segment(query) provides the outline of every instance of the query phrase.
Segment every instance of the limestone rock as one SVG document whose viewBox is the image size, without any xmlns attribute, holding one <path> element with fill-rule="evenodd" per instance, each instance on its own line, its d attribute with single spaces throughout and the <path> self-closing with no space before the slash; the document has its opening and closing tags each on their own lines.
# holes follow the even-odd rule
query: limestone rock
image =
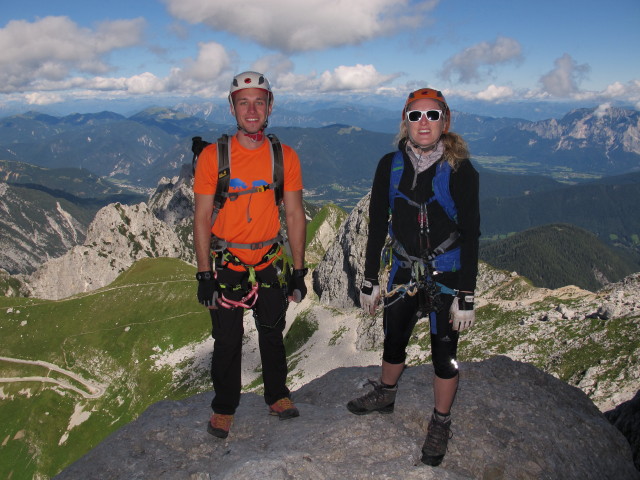
<svg viewBox="0 0 640 480">
<path fill-rule="evenodd" d="M 335 369 L 295 391 L 292 397 L 301 411 L 300 418 L 284 421 L 268 415 L 263 399 L 255 394 L 243 394 L 230 435 L 226 440 L 216 439 L 205 432 L 211 394 L 201 394 L 182 401 L 163 401 L 152 406 L 135 421 L 110 436 L 97 447 L 58 475 L 56 479 L 216 479 L 253 480 L 260 479 L 317 480 L 342 478 L 357 479 L 532 479 L 551 478 L 574 479 L 640 479 L 640 473 L 634 467 L 630 447 L 624 437 L 581 391 L 527 364 L 512 361 L 506 357 L 495 357 L 482 362 L 461 364 L 462 381 L 453 411 L 452 437 L 444 462 L 436 469 L 420 463 L 420 452 L 433 402 L 431 386 L 434 369 L 425 365 L 408 368 L 401 379 L 395 412 L 389 415 L 354 416 L 344 407 L 348 399 L 363 394 L 362 383 L 379 375 L 379 367 L 352 367 Z"/>
<path fill-rule="evenodd" d="M 632 448 L 635 466 L 640 472 L 640 390 L 632 399 L 619 405 L 613 410 L 605 412 L 605 416 L 615 427 L 619 429 L 627 439 Z"/>
<path fill-rule="evenodd" d="M 29 278 L 29 287 L 34 297 L 55 300 L 106 286 L 138 259 L 149 257 L 167 257 L 180 258 L 183 254 L 184 249 L 176 233 L 165 223 L 156 218 L 145 203 L 129 206 L 115 203 L 100 210 L 89 227 L 84 245 L 74 247 L 63 256 L 48 261 Z"/>
</svg>

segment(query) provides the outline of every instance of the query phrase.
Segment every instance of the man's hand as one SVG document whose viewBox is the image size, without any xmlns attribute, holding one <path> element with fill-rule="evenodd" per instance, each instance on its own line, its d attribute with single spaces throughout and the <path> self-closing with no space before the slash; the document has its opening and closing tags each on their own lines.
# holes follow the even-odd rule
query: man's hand
<svg viewBox="0 0 640 480">
<path fill-rule="evenodd" d="M 474 301 L 474 297 L 473 293 L 465 292 L 459 292 L 453 301 L 450 310 L 450 321 L 453 325 L 453 329 L 460 332 L 473 326 L 475 321 Z"/>
<path fill-rule="evenodd" d="M 304 299 L 307 293 L 307 289 L 304 278 L 308 271 L 307 267 L 302 269 L 294 269 L 291 277 L 288 284 L 288 292 L 289 300 L 294 302 L 299 303 Z"/>
<path fill-rule="evenodd" d="M 197 296 L 199 303 L 211 309 L 217 309 L 217 300 L 220 294 L 220 285 L 212 271 L 207 271 L 203 272 L 197 272 L 196 277 L 198 284 Z"/>
<path fill-rule="evenodd" d="M 368 279 L 366 277 L 360 290 L 360 303 L 365 313 L 372 315 L 374 314 L 380 301 L 380 287 L 377 279 Z"/>
</svg>

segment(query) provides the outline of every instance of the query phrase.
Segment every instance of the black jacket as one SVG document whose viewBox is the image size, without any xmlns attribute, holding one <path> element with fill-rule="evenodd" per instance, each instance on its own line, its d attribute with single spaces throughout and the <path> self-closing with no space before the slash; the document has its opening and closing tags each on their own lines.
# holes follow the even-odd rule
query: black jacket
<svg viewBox="0 0 640 480">
<path fill-rule="evenodd" d="M 428 240 L 431 248 L 438 247 L 456 228 L 460 234 L 457 244 L 461 249 L 461 269 L 457 272 L 447 272 L 438 274 L 436 280 L 451 288 L 466 291 L 475 291 L 478 266 L 478 256 L 480 229 L 479 198 L 479 175 L 469 160 L 464 160 L 455 171 L 451 171 L 450 184 L 450 192 L 457 209 L 458 225 L 450 219 L 437 201 L 431 202 L 427 208 L 429 228 Z M 380 263 L 380 255 L 388 232 L 389 210 L 390 171 L 394 152 L 385 155 L 379 162 L 373 181 L 369 211 L 370 220 L 365 262 L 365 278 L 378 278 Z M 404 247 L 410 256 L 420 257 L 421 251 L 418 218 L 419 208 L 410 205 L 404 199 L 397 197 L 394 202 L 393 223 L 394 236 Z M 415 173 L 414 166 L 402 147 L 404 162 L 404 170 L 398 187 L 401 192 L 412 200 L 420 204 L 425 202 L 433 196 L 432 182 L 436 171 L 436 163 L 417 176 L 416 188 L 412 189 Z M 410 271 L 401 268 L 395 278 L 393 283 L 406 283 L 410 277 Z"/>
</svg>

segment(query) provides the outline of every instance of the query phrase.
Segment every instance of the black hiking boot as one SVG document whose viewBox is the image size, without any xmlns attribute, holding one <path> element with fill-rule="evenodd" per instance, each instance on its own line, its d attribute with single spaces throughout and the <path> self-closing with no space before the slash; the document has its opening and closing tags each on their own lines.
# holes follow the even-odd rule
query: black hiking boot
<svg viewBox="0 0 640 480">
<path fill-rule="evenodd" d="M 446 453 L 448 441 L 452 435 L 450 430 L 451 422 L 450 418 L 447 414 L 446 420 L 442 420 L 443 416 L 434 412 L 428 426 L 428 433 L 422 448 L 422 456 L 421 460 L 424 464 L 432 466 L 438 466 L 442 461 Z"/>
<path fill-rule="evenodd" d="M 393 413 L 395 400 L 397 389 L 397 385 L 393 387 L 387 387 L 372 380 L 367 381 L 373 386 L 373 390 L 362 396 L 348 402 L 347 407 L 349 411 L 355 414 L 360 415 L 368 414 L 376 411 L 384 414 Z"/>
</svg>

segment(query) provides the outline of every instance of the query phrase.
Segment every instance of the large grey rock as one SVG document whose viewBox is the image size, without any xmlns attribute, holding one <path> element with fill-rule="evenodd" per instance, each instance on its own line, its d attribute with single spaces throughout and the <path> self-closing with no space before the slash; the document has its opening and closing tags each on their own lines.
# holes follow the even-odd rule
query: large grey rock
<svg viewBox="0 0 640 480">
<path fill-rule="evenodd" d="M 365 253 L 369 219 L 368 213 L 370 198 L 370 192 L 360 201 L 341 225 L 336 240 L 329 248 L 325 254 L 322 261 L 313 273 L 313 288 L 321 303 L 340 308 L 347 308 L 359 304 L 359 289 L 363 279 Z"/>
<path fill-rule="evenodd" d="M 605 417 L 617 428 L 622 432 L 629 442 L 633 452 L 634 462 L 637 469 L 640 470 L 640 390 L 632 399 L 619 405 L 614 409 L 605 413 Z"/>
<path fill-rule="evenodd" d="M 432 391 L 433 369 L 425 365 L 407 369 L 401 380 L 395 411 L 392 415 L 354 416 L 345 409 L 346 401 L 366 391 L 361 387 L 367 379 L 379 376 L 378 366 L 338 368 L 294 391 L 294 400 L 302 413 L 299 418 L 283 421 L 268 415 L 263 399 L 255 394 L 243 394 L 230 436 L 225 440 L 216 439 L 205 432 L 211 394 L 201 394 L 182 401 L 163 401 L 152 406 L 134 422 L 124 427 L 58 475 L 56 479 L 284 479 L 548 479 L 639 479 L 640 474 L 634 467 L 630 447 L 623 435 L 611 425 L 584 393 L 527 364 L 513 361 L 505 357 L 496 357 L 482 362 L 461 364 L 462 380 L 453 413 L 453 435 L 444 462 L 437 468 L 423 466 L 419 460 L 430 411 L 433 405 Z"/>
</svg>

